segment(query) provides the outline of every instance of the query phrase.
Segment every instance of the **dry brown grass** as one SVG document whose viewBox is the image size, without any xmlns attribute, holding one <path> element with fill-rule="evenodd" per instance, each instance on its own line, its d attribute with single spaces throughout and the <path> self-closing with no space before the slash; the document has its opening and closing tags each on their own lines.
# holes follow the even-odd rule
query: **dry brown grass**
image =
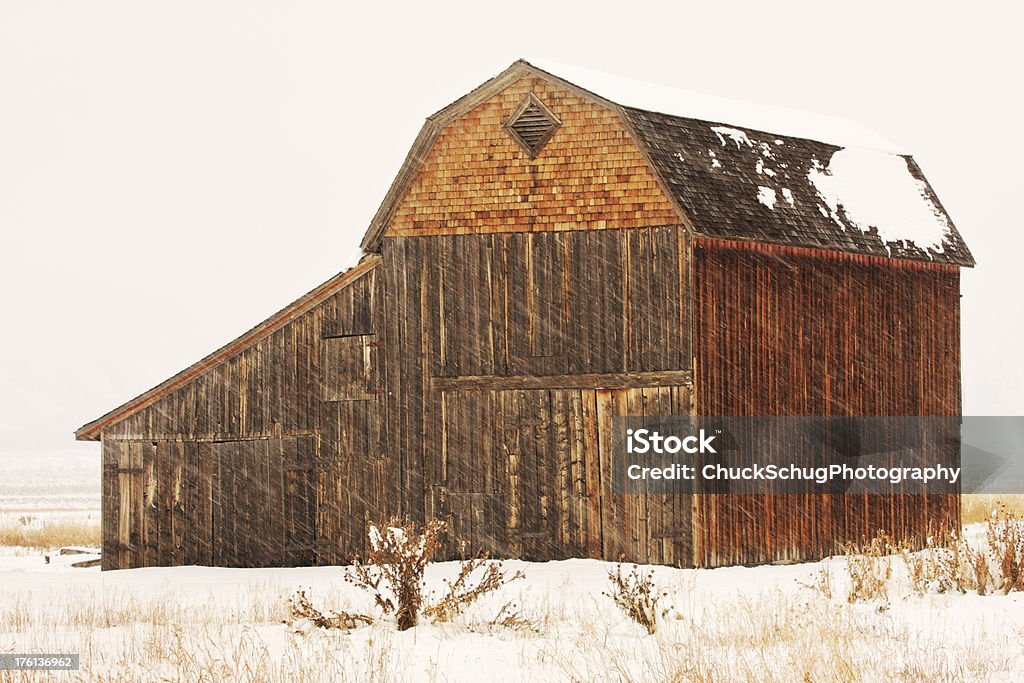
<svg viewBox="0 0 1024 683">
<path fill-rule="evenodd" d="M 288 605 L 280 598 L 285 594 L 282 587 L 268 583 L 253 583 L 221 599 L 212 592 L 201 602 L 192 601 L 173 588 L 135 592 L 129 586 L 113 590 L 70 584 L 56 583 L 47 589 L 0 592 L 0 633 L 50 633 L 64 631 L 94 631 L 132 624 L 155 626 L 188 625 L 192 627 L 211 627 L 242 624 L 281 624 L 288 618 Z M 330 594 L 326 598 L 340 603 L 340 595 Z"/>
<path fill-rule="evenodd" d="M 900 545 L 890 536 L 883 531 L 878 533 L 874 538 L 862 546 L 850 546 L 846 548 L 846 567 L 849 579 L 848 603 L 862 602 L 887 599 L 889 582 L 892 576 L 891 556 L 898 552 Z"/>
<path fill-rule="evenodd" d="M 98 547 L 101 542 L 101 528 L 98 522 L 88 522 L 65 520 L 46 520 L 40 521 L 27 515 L 22 517 L 0 518 L 0 546 L 8 546 L 32 548 L 43 550 L 55 549 L 65 546 L 91 546 Z"/>
<path fill-rule="evenodd" d="M 623 574 L 621 562 L 607 572 L 611 588 L 603 594 L 611 598 L 624 614 L 647 630 L 648 634 L 654 634 L 657 630 L 658 622 L 663 619 L 670 609 L 665 603 L 668 593 L 657 586 L 653 577 L 653 571 L 642 572 L 637 565 L 633 565 L 629 573 Z"/>
<path fill-rule="evenodd" d="M 335 651 L 334 641 L 320 640 L 306 659 L 307 643 L 283 638 L 283 653 L 272 655 L 262 634 L 281 627 L 288 615 L 285 603 L 280 599 L 285 589 L 277 584 L 256 582 L 239 591 L 220 594 L 213 590 L 199 601 L 179 589 L 137 590 L 130 586 L 104 587 L 59 583 L 32 591 L 0 592 L 0 648 L 8 651 L 81 653 L 83 670 L 77 673 L 15 672 L 0 672 L 0 683 L 11 681 L 78 680 L 117 682 L 161 680 L 178 681 L 277 681 L 361 680 L 345 671 L 345 653 Z M 328 600 L 341 601 L 340 594 L 327 594 Z"/>
<path fill-rule="evenodd" d="M 494 648 L 494 664 L 521 666 L 520 680 L 564 681 L 595 680 L 618 681 L 844 681 L 1019 680 L 1019 634 L 983 619 L 957 627 L 955 639 L 943 625 L 941 608 L 922 623 L 855 604 L 773 590 L 707 598 L 689 584 L 662 582 L 678 611 L 666 618 L 654 635 L 641 637 L 611 602 L 597 594 L 566 600 L 564 595 L 573 581 L 524 595 L 531 621 L 526 628 L 427 625 L 418 642 L 438 638 L 436 647 L 416 648 L 417 637 L 380 623 L 348 633 L 332 629 L 300 635 L 285 632 L 287 582 L 256 582 L 237 592 L 211 588 L 208 596 L 170 586 L 55 584 L 14 595 L 0 586 L 0 648 L 39 652 L 81 652 L 84 670 L 74 675 L 0 671 L 0 683 L 77 680 L 113 683 L 144 681 L 337 681 L 472 680 L 468 674 L 479 669 L 480 648 Z M 352 608 L 364 605 L 346 585 L 332 584 L 317 591 L 318 602 Z M 487 633 L 485 640 L 457 641 L 469 634 Z M 471 663 L 452 670 L 464 658 Z"/>
<path fill-rule="evenodd" d="M 957 592 L 962 594 L 972 592 L 982 596 L 1024 591 L 1024 519 L 999 505 L 989 514 L 979 536 L 978 529 L 969 530 L 968 538 L 961 534 L 944 534 L 929 538 L 923 550 L 905 541 L 897 541 L 884 532 L 880 532 L 869 542 L 861 546 L 849 546 L 844 549 L 845 566 L 849 587 L 848 602 L 887 601 L 893 582 L 893 560 L 900 557 L 912 590 L 917 594 Z M 832 586 L 828 566 L 802 585 L 831 598 Z"/>
<path fill-rule="evenodd" d="M 772 682 L 811 681 L 931 681 L 988 680 L 1002 676 L 1009 681 L 1017 636 L 974 623 L 960 639 L 949 640 L 938 627 L 912 625 L 888 613 L 818 597 L 808 600 L 796 599 L 779 591 L 709 602 L 683 614 L 652 637 L 622 642 L 604 630 L 603 620 L 580 621 L 575 642 L 547 642 L 545 655 L 565 672 L 559 680 L 656 680 L 676 683 L 730 681 Z"/>
<path fill-rule="evenodd" d="M 962 524 L 968 524 L 986 522 L 990 517 L 993 510 L 1000 509 L 1012 516 L 1024 518 L 1024 494 L 1002 494 L 998 495 L 986 494 L 963 494 L 961 498 Z"/>
</svg>

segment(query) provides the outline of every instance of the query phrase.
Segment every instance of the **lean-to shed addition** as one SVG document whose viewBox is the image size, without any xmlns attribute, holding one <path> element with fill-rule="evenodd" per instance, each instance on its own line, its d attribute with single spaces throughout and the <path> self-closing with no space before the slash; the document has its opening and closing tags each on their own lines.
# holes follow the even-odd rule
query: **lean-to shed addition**
<svg viewBox="0 0 1024 683">
<path fill-rule="evenodd" d="M 103 568 L 185 564 L 251 566 L 341 563 L 364 550 L 364 522 L 401 514 L 417 519 L 449 518 L 453 537 L 501 555 L 536 560 L 589 557 L 700 566 L 816 558 L 880 528 L 911 538 L 959 517 L 956 498 L 936 496 L 814 496 L 613 495 L 608 470 L 611 418 L 620 415 L 956 415 L 960 414 L 959 267 L 974 265 L 970 253 L 913 159 L 854 125 L 733 106 L 708 98 L 519 62 L 428 119 L 363 240 L 363 260 L 188 369 L 79 429 L 76 438 L 103 442 Z"/>
</svg>

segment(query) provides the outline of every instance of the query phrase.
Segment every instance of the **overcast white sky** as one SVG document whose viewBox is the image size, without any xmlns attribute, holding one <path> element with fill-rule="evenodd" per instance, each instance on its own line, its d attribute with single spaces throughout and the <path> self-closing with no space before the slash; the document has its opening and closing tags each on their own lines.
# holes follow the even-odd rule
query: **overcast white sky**
<svg viewBox="0 0 1024 683">
<path fill-rule="evenodd" d="M 830 3 L 520 3 L 358 4 L 294 2 L 0 2 L 0 288 L 4 321 L 0 338 L 0 451 L 74 449 L 72 430 L 180 370 L 356 260 L 360 238 L 425 117 L 521 57 L 543 58 L 698 91 L 858 119 L 913 152 L 980 263 L 963 277 L 963 330 L 965 414 L 1024 414 L 1022 229 L 1018 206 L 1024 145 L 1020 133 L 1021 10 L 1014 3 L 860 2 L 839 10 Z"/>
</svg>

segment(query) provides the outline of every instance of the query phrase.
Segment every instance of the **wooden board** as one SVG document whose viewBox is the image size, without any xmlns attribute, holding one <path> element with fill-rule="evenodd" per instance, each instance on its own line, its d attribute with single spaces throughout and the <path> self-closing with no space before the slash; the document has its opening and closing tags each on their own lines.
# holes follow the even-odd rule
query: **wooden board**
<svg viewBox="0 0 1024 683">
<path fill-rule="evenodd" d="M 956 415 L 960 413 L 959 340 L 959 274 L 947 267 L 928 268 L 920 264 L 881 263 L 874 258 L 709 241 L 700 243 L 694 255 L 696 291 L 696 357 L 695 388 L 698 415 Z M 835 552 L 840 544 L 865 540 L 882 528 L 894 536 L 920 542 L 937 528 L 958 528 L 959 503 L 955 496 L 709 496 L 698 496 L 695 524 L 698 565 L 709 566 L 815 559 Z"/>
</svg>

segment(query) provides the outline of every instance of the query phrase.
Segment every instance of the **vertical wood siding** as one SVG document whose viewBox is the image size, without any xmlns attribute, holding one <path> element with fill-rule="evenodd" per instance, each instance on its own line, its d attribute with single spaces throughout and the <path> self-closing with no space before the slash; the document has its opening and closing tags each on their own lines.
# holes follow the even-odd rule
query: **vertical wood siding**
<svg viewBox="0 0 1024 683">
<path fill-rule="evenodd" d="M 883 259 L 732 243 L 699 241 L 694 249 L 696 385 L 696 411 L 702 415 L 960 415 L 959 277 L 957 269 L 887 261 Z M 919 540 L 943 525 L 956 525 L 959 518 L 959 501 L 953 496 L 734 496 L 698 496 L 695 551 L 698 564 L 713 565 L 817 558 L 835 551 L 836 543 L 861 540 L 881 530 Z"/>
<path fill-rule="evenodd" d="M 103 446 L 104 476 L 103 569 L 151 566 L 204 565 L 251 567 L 309 565 L 314 563 L 315 489 L 313 474 L 314 442 L 311 436 L 211 442 L 160 440 L 105 440 Z"/>
<path fill-rule="evenodd" d="M 573 380 L 584 374 L 604 375 L 687 370 L 690 353 L 685 327 L 685 307 L 678 294 L 682 279 L 680 230 L 673 226 L 635 230 L 385 238 L 382 267 L 385 284 L 387 423 L 390 453 L 398 458 L 400 511 L 417 520 L 452 514 L 456 535 L 505 555 L 548 559 L 577 556 L 616 557 L 620 551 L 637 560 L 649 558 L 646 531 L 635 541 L 595 542 L 595 533 L 618 539 L 626 532 L 626 512 L 594 517 L 598 498 L 613 511 L 609 477 L 593 477 L 591 506 L 574 510 L 566 491 L 555 491 L 556 482 L 569 482 L 565 464 L 573 459 L 566 430 L 578 420 L 594 436 L 580 448 L 598 457 L 597 419 L 596 394 Z M 477 388 L 449 394 L 435 386 L 444 379 L 534 377 L 537 391 L 496 391 Z M 653 399 L 614 406 L 643 416 L 645 410 L 665 411 L 672 403 Z"/>
<path fill-rule="evenodd" d="M 626 389 L 479 389 L 441 392 L 442 428 L 441 453 L 427 478 L 433 483 L 431 516 L 452 518 L 452 544 L 446 550 L 449 556 L 458 556 L 457 539 L 500 555 L 540 561 L 579 557 L 690 565 L 692 553 L 690 539 L 692 498 L 687 495 L 626 496 L 613 493 L 610 460 L 612 417 L 690 413 L 690 387 L 665 387 Z"/>
<path fill-rule="evenodd" d="M 380 267 L 281 329 L 102 433 L 108 466 L 106 504 L 110 534 L 110 567 L 190 561 L 257 566 L 282 560 L 340 564 L 365 551 L 365 522 L 401 513 L 419 521 L 437 515 L 453 520 L 448 555 L 458 554 L 455 538 L 499 554 L 542 559 L 587 556 L 689 564 L 691 501 L 685 497 L 627 498 L 611 494 L 607 452 L 611 417 L 691 410 L 685 308 L 680 298 L 682 237 L 675 226 L 639 230 L 388 238 Z M 314 485 L 313 527 L 279 548 L 253 529 L 277 531 L 293 500 L 289 480 L 269 465 L 287 439 L 302 439 L 309 459 L 300 465 Z M 177 541 L 172 523 L 169 542 L 132 540 L 137 527 L 159 530 L 159 515 L 197 516 L 198 540 Z M 157 498 L 177 486 L 178 471 L 184 497 L 143 510 L 146 483 L 155 480 Z M 157 476 L 121 471 L 141 452 L 153 448 Z M 502 378 L 513 383 L 530 377 L 531 387 L 501 389 Z M 178 468 L 174 458 L 196 466 Z M 156 548 L 150 555 L 132 548 Z"/>
<path fill-rule="evenodd" d="M 383 433 L 376 421 L 382 378 L 375 335 L 381 313 L 380 283 L 373 270 L 306 313 L 136 413 L 105 428 L 102 434 L 104 466 L 104 568 L 180 564 L 261 566 L 341 561 L 340 536 L 361 537 L 366 514 L 379 514 L 384 496 L 373 497 L 353 484 L 353 474 L 362 479 L 361 463 L 384 457 Z"/>
</svg>

